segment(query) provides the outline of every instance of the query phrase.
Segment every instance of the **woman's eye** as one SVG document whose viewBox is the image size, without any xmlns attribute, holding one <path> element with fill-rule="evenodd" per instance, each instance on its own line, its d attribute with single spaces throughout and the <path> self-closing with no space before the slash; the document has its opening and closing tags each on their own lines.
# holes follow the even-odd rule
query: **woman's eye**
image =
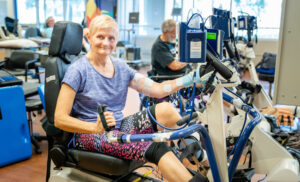
<svg viewBox="0 0 300 182">
<path fill-rule="evenodd" d="M 113 37 L 109 37 L 110 42 L 111 41 L 114 41 L 116 39 Z"/>
<path fill-rule="evenodd" d="M 97 38 L 99 39 L 103 39 L 103 36 L 102 35 L 98 35 Z"/>
</svg>

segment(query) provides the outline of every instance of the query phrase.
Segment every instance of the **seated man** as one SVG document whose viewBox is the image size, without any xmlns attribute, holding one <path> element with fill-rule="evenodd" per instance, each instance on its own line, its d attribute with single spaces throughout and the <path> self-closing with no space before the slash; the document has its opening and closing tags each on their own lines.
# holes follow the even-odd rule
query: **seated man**
<svg viewBox="0 0 300 182">
<path fill-rule="evenodd" d="M 175 59 L 176 50 L 175 50 L 176 28 L 176 23 L 173 19 L 169 19 L 165 21 L 164 21 L 161 28 L 162 28 L 162 33 L 156 40 L 152 47 L 151 54 L 151 59 L 152 68 L 157 74 L 162 75 L 177 75 L 184 74 L 190 67 L 187 63 L 183 63 L 176 60 Z"/>
<path fill-rule="evenodd" d="M 46 21 L 46 25 L 45 32 L 44 32 L 46 37 L 49 38 L 51 38 L 53 29 L 55 22 L 54 18 L 51 16 L 47 18 Z"/>
</svg>

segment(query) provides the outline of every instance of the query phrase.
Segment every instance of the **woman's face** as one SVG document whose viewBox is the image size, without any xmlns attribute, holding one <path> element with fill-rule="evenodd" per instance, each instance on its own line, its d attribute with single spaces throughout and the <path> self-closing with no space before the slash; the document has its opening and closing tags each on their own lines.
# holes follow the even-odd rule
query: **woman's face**
<svg viewBox="0 0 300 182">
<path fill-rule="evenodd" d="M 96 53 L 100 55 L 107 56 L 111 54 L 114 50 L 116 46 L 117 42 L 117 40 L 116 31 L 112 28 L 100 28 L 91 35 L 89 37 L 90 44 L 91 46 L 91 50 Z"/>
</svg>

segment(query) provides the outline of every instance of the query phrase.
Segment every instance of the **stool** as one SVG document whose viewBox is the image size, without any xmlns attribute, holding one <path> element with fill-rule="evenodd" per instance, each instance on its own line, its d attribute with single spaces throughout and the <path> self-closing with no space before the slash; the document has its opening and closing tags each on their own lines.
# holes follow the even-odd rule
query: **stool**
<svg viewBox="0 0 300 182">
<path fill-rule="evenodd" d="M 269 91 L 268 93 L 271 98 L 272 96 L 271 97 L 272 93 L 272 85 L 274 81 L 275 68 L 269 69 L 257 68 L 256 70 L 258 74 L 259 80 L 265 81 L 269 82 Z"/>
<path fill-rule="evenodd" d="M 38 112 L 42 110 L 43 108 L 43 107 L 42 103 L 40 99 L 26 99 L 25 103 L 26 107 L 27 115 L 28 119 L 28 123 L 30 131 L 31 143 L 34 145 L 36 154 L 41 154 L 42 152 L 38 143 L 38 141 L 45 140 L 47 140 L 47 137 L 45 136 L 40 136 L 39 134 L 33 133 L 32 115 L 32 113 L 35 117 L 34 111 L 38 111 Z"/>
</svg>

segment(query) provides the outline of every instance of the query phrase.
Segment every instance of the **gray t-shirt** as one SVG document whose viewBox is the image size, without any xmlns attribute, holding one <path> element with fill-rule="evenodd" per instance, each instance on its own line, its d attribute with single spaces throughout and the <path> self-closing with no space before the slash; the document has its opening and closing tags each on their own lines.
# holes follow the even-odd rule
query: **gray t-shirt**
<svg viewBox="0 0 300 182">
<path fill-rule="evenodd" d="M 187 70 L 189 70 L 189 66 L 188 65 L 183 68 L 180 70 L 173 71 L 167 66 L 174 61 L 175 56 L 176 52 L 175 48 L 175 44 L 164 42 L 161 39 L 159 35 L 152 47 L 151 52 L 151 62 L 153 70 L 154 70 L 160 75 L 180 75 L 186 73 Z"/>
<path fill-rule="evenodd" d="M 85 121 L 92 122 L 96 122 L 98 114 L 97 111 L 97 106 L 101 104 L 107 105 L 107 111 L 113 112 L 116 120 L 116 128 L 120 128 L 121 122 L 124 117 L 121 111 L 124 109 L 126 101 L 129 84 L 135 75 L 136 71 L 131 68 L 123 61 L 117 59 L 111 58 L 115 71 L 113 78 L 108 78 L 100 74 L 92 65 L 86 56 L 83 56 L 76 61 L 71 65 L 70 65 L 65 74 L 64 78 L 62 82 L 67 84 L 75 90 L 76 94 L 74 101 L 73 107 L 71 113 L 72 116 Z"/>
</svg>

